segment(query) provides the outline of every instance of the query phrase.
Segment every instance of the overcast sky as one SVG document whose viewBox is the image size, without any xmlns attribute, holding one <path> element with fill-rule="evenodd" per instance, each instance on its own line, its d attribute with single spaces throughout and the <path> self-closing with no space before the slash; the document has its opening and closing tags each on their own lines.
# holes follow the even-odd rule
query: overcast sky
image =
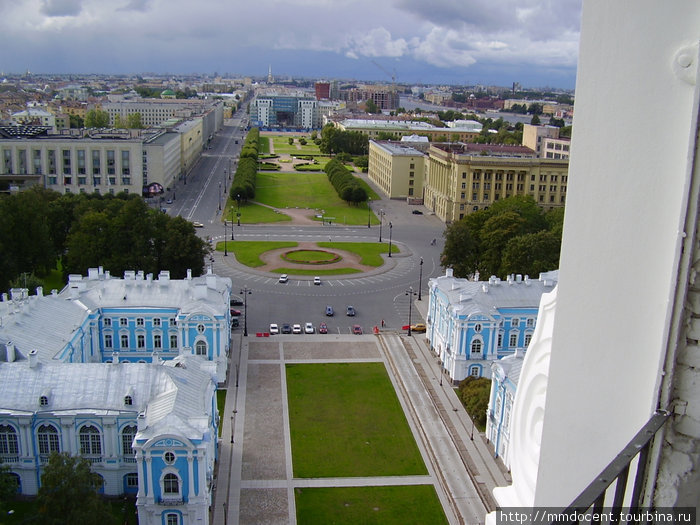
<svg viewBox="0 0 700 525">
<path fill-rule="evenodd" d="M 527 87 L 574 88 L 578 49 L 581 0 L 145 0 L 0 0 L 0 72 L 9 73 L 33 72 L 38 73 L 208 73 L 263 76 L 271 66 L 274 76 L 289 76 L 391 81 L 393 74 L 399 83 L 510 85 L 514 80 Z"/>
</svg>

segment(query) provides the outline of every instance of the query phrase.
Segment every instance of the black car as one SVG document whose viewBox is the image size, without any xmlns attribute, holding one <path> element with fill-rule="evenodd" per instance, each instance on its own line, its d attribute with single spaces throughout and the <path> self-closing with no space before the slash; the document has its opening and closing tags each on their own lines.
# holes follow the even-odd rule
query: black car
<svg viewBox="0 0 700 525">
<path fill-rule="evenodd" d="M 286 323 L 284 323 L 283 325 L 282 323 L 281 332 L 283 334 L 291 334 L 292 332 L 292 328 L 290 324 Z"/>
<path fill-rule="evenodd" d="M 242 299 L 240 297 L 236 296 L 231 296 L 230 301 L 230 306 L 242 306 L 244 303 Z"/>
<path fill-rule="evenodd" d="M 414 209 L 412 212 L 413 214 L 418 215 L 422 215 L 423 213 L 423 212 L 417 209 Z"/>
</svg>

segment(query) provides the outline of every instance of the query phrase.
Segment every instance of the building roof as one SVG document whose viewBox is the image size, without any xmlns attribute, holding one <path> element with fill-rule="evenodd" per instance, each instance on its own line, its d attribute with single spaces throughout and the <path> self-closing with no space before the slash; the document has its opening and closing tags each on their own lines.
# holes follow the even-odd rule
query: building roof
<svg viewBox="0 0 700 525">
<path fill-rule="evenodd" d="M 524 355 L 519 349 L 513 354 L 502 358 L 493 362 L 492 367 L 494 377 L 498 377 L 503 382 L 511 382 L 514 391 L 517 387 L 524 361 Z"/>
<path fill-rule="evenodd" d="M 410 145 L 397 142 L 387 141 L 372 141 L 379 147 L 383 149 L 389 153 L 393 156 L 424 156 L 424 154 Z"/>
<path fill-rule="evenodd" d="M 537 279 L 531 279 L 527 276 L 509 276 L 505 282 L 496 277 L 492 277 L 487 281 L 471 281 L 467 279 L 453 277 L 449 268 L 447 274 L 437 278 L 430 279 L 429 284 L 432 290 L 436 287 L 447 298 L 450 312 L 455 316 L 468 318 L 473 315 L 485 315 L 494 316 L 499 315 L 500 310 L 506 308 L 538 308 L 542 294 L 552 290 L 558 279 L 558 271 L 544 273 Z"/>
</svg>

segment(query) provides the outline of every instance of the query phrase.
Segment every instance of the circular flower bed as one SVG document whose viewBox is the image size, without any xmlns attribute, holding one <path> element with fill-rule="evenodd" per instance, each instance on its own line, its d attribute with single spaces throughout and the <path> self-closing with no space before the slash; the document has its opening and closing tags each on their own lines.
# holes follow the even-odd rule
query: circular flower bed
<svg viewBox="0 0 700 525">
<path fill-rule="evenodd" d="M 280 256 L 284 260 L 296 264 L 314 264 L 316 265 L 331 264 L 341 261 L 342 257 L 336 253 L 323 250 L 291 250 L 284 253 Z"/>
</svg>

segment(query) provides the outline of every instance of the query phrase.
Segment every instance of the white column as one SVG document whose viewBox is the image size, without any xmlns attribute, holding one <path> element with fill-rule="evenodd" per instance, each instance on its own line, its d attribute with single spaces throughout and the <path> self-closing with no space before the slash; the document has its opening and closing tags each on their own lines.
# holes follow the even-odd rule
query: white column
<svg viewBox="0 0 700 525">
<path fill-rule="evenodd" d="M 144 460 L 142 452 L 139 450 L 136 454 L 137 467 L 138 477 L 138 493 L 137 497 L 141 498 L 146 497 L 144 481 L 145 483 L 143 463 Z"/>
<path fill-rule="evenodd" d="M 193 461 L 194 461 L 191 449 L 187 454 L 188 472 L 188 499 L 195 497 L 194 484 L 194 478 Z"/>
<path fill-rule="evenodd" d="M 153 479 L 152 458 L 149 450 L 147 453 L 145 460 L 146 462 L 146 474 L 148 477 L 148 481 L 147 488 L 148 486 L 147 494 L 152 500 L 154 497 Z"/>
</svg>

